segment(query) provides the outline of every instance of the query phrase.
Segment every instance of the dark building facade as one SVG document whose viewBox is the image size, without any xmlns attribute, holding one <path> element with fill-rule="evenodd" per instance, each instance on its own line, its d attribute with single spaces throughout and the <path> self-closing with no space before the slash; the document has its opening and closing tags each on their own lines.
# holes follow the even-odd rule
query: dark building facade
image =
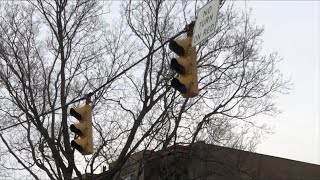
<svg viewBox="0 0 320 180">
<path fill-rule="evenodd" d="M 201 141 L 192 145 L 186 146 L 182 146 L 178 145 L 169 147 L 165 150 L 155 151 L 143 151 L 133 154 L 129 159 L 121 171 L 115 179 L 128 180 L 320 180 L 320 166 L 318 165 L 307 163 L 281 158 L 229 148 L 213 145 L 206 144 Z M 96 177 L 103 180 L 103 173 Z"/>
</svg>

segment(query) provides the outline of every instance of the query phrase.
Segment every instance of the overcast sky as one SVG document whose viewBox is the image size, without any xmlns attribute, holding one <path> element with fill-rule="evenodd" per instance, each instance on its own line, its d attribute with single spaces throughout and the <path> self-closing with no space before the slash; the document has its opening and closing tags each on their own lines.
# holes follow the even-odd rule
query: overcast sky
<svg viewBox="0 0 320 180">
<path fill-rule="evenodd" d="M 320 52 L 320 1 L 315 0 L 311 1 L 285 0 L 270 0 L 266 1 L 258 0 L 235 0 L 236 4 L 240 7 L 252 8 L 252 18 L 255 19 L 257 25 L 264 26 L 265 29 L 263 37 L 264 42 L 263 49 L 265 53 L 270 53 L 276 51 L 283 60 L 280 64 L 279 68 L 286 78 L 290 78 L 292 83 L 292 89 L 289 94 L 280 96 L 277 100 L 277 105 L 282 112 L 281 114 L 274 118 L 258 117 L 273 128 L 274 134 L 265 137 L 257 149 L 258 153 L 264 154 L 311 163 L 320 164 L 320 118 L 319 114 L 320 90 Z"/>
<path fill-rule="evenodd" d="M 280 64 L 280 69 L 286 77 L 291 78 L 292 85 L 292 89 L 289 94 L 280 96 L 277 100 L 278 106 L 282 113 L 276 117 L 268 119 L 268 124 L 274 127 L 274 133 L 263 140 L 262 144 L 259 145 L 257 151 L 259 153 L 307 162 L 311 163 L 320 164 L 320 120 L 319 116 L 320 88 L 320 62 L 320 11 L 320 1 L 254 1 L 242 1 L 237 3 L 245 4 L 253 9 L 252 15 L 258 25 L 262 25 L 266 28 L 263 36 L 264 44 L 263 48 L 265 52 L 270 52 L 277 51 L 283 60 Z"/>
</svg>

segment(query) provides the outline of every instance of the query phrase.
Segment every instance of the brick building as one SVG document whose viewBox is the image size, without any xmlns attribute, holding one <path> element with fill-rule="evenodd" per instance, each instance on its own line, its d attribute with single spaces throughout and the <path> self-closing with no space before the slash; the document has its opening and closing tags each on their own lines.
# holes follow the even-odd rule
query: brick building
<svg viewBox="0 0 320 180">
<path fill-rule="evenodd" d="M 118 175 L 116 179 L 127 180 L 252 180 L 250 179 L 259 180 L 320 180 L 320 166 L 318 165 L 307 163 L 281 158 L 244 151 L 197 142 L 191 146 L 172 146 L 167 149 L 154 152 L 152 151 L 144 151 L 133 154 L 129 159 L 122 170 Z M 97 176 L 103 180 L 103 173 Z"/>
</svg>

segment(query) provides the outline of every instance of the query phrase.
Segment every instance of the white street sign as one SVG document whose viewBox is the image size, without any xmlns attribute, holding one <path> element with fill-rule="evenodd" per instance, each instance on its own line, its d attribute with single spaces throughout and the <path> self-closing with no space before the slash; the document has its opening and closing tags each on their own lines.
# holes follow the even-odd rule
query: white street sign
<svg viewBox="0 0 320 180">
<path fill-rule="evenodd" d="M 198 13 L 193 32 L 192 48 L 198 44 L 209 37 L 209 36 L 213 34 L 215 29 L 217 18 L 220 1 L 221 0 L 212 0 L 204 6 L 198 11 Z"/>
</svg>

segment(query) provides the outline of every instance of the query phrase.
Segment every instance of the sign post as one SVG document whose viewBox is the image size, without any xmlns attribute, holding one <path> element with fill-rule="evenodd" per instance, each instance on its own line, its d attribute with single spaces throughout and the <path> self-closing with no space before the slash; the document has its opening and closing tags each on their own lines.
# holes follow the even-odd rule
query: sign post
<svg viewBox="0 0 320 180">
<path fill-rule="evenodd" d="M 198 15 L 196 20 L 194 30 L 193 32 L 192 47 L 196 46 L 196 45 L 205 40 L 214 33 L 215 28 L 217 19 L 218 11 L 220 3 L 220 0 L 212 0 L 203 7 L 198 11 Z"/>
</svg>

